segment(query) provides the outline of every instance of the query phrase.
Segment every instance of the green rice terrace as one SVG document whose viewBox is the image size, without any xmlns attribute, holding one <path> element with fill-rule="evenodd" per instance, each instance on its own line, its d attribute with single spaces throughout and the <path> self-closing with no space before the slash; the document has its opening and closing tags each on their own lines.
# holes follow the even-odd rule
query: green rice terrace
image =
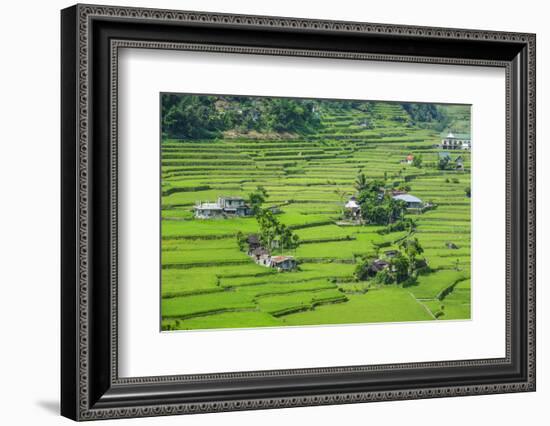
<svg viewBox="0 0 550 426">
<path fill-rule="evenodd" d="M 364 107 L 341 105 L 337 102 L 316 101 L 312 111 L 317 122 L 304 133 L 285 129 L 265 131 L 226 130 L 177 140 L 165 133 L 161 143 L 162 167 L 162 247 L 161 302 L 162 330 L 296 326 L 309 325 L 470 319 L 470 149 L 444 151 L 440 146 L 448 132 L 469 133 L 469 106 L 437 106 L 440 117 L 418 117 L 405 104 L 385 102 L 363 102 Z M 259 211 L 266 211 L 293 237 L 292 244 L 269 245 L 270 255 L 294 261 L 288 271 L 282 267 L 267 267 L 250 254 L 249 237 L 263 235 L 257 215 L 250 213 L 199 218 L 197 206 L 210 205 L 223 196 L 248 201 L 259 188 L 265 193 Z M 378 199 L 407 193 L 422 201 L 422 208 L 404 208 L 384 225 L 346 211 L 346 204 L 356 196 L 360 199 L 357 180 L 377 183 Z M 403 280 L 388 280 L 392 253 L 406 251 L 403 241 L 417 241 L 417 269 Z M 218 100 L 215 108 L 234 108 Z M 364 275 L 357 272 L 365 264 Z"/>
</svg>

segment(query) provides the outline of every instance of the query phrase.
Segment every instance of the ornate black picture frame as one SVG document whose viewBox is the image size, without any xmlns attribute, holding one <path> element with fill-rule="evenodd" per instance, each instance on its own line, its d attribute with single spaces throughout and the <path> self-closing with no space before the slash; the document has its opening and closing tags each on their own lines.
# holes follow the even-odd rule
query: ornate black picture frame
<svg viewBox="0 0 550 426">
<path fill-rule="evenodd" d="M 62 276 L 61 301 L 62 339 L 61 414 L 75 420 L 84 420 L 256 409 L 530 391 L 535 391 L 535 35 L 517 33 L 344 22 L 86 5 L 76 5 L 61 11 L 62 97 Z M 117 51 L 122 47 L 189 50 L 367 60 L 502 67 L 506 70 L 507 150 L 506 181 L 507 204 L 506 221 L 506 354 L 505 358 L 367 366 L 329 366 L 325 368 L 177 376 L 119 378 L 117 350 L 117 84 Z"/>
</svg>

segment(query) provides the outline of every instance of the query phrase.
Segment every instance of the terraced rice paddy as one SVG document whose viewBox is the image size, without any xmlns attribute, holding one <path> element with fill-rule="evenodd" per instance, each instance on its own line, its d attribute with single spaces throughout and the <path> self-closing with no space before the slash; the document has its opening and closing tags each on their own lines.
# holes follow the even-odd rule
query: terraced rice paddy
<svg viewBox="0 0 550 426">
<path fill-rule="evenodd" d="M 372 129 L 361 126 L 364 117 L 361 112 L 324 111 L 322 117 L 323 128 L 318 134 L 300 139 L 225 139 L 198 141 L 162 140 L 162 326 L 163 330 L 305 325 L 470 319 L 470 200 L 463 189 L 470 185 L 470 153 L 460 150 L 466 171 L 440 171 L 435 166 L 439 149 L 432 146 L 440 142 L 440 134 L 433 130 L 416 127 L 399 104 L 377 102 L 375 106 L 376 125 Z M 420 276 L 416 285 L 405 287 L 395 285 L 379 286 L 353 280 L 353 272 L 359 259 L 393 247 L 406 235 L 403 231 L 379 235 L 380 226 L 338 226 L 343 204 L 354 192 L 353 183 L 360 170 L 368 177 L 408 183 L 414 196 L 437 205 L 436 209 L 413 215 L 418 225 L 415 232 L 433 272 Z M 294 255 L 300 264 L 297 271 L 283 273 L 256 264 L 238 247 L 236 233 L 257 233 L 258 225 L 254 217 L 200 220 L 193 217 L 193 207 L 197 201 L 215 201 L 220 194 L 247 197 L 259 185 L 264 186 L 269 195 L 267 206 L 279 206 L 278 220 L 291 228 L 300 237 L 301 243 L 297 249 L 283 254 Z M 418 168 L 400 162 L 409 154 L 422 155 L 424 167 Z M 447 248 L 451 241 L 458 249 Z"/>
</svg>

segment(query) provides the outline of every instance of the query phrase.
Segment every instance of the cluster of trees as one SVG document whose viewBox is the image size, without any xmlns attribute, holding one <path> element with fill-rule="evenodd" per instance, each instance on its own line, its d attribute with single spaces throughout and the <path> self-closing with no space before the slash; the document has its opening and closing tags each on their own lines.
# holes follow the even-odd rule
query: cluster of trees
<svg viewBox="0 0 550 426">
<path fill-rule="evenodd" d="M 298 235 L 294 234 L 287 226 L 279 222 L 273 213 L 268 209 L 261 209 L 256 215 L 256 219 L 259 225 L 259 238 L 262 246 L 270 250 L 278 248 L 282 254 L 286 250 L 296 249 L 300 243 Z"/>
<path fill-rule="evenodd" d="M 435 104 L 423 103 L 401 103 L 403 108 L 409 115 L 414 122 L 427 122 L 438 121 L 442 119 L 444 114 L 439 110 Z"/>
<path fill-rule="evenodd" d="M 180 95 L 174 94 L 163 94 L 161 97 L 161 122 L 163 138 L 196 139 L 208 139 L 217 137 L 223 128 L 228 124 L 225 118 L 216 108 L 216 97 L 210 96 Z"/>
<path fill-rule="evenodd" d="M 401 104 L 403 108 L 409 115 L 413 124 L 422 127 L 429 127 L 434 129 L 437 131 L 443 131 L 451 124 L 451 118 L 445 113 L 446 112 L 434 104 L 422 103 L 405 103 Z"/>
<path fill-rule="evenodd" d="M 285 250 L 291 250 L 297 248 L 300 242 L 298 235 L 294 234 L 287 226 L 281 223 L 270 209 L 263 209 L 262 206 L 269 196 L 267 190 L 262 186 L 257 186 L 255 190 L 249 194 L 248 202 L 259 225 L 259 239 L 262 246 L 269 250 L 278 249 L 282 252 Z M 246 250 L 247 240 L 247 236 L 240 231 L 237 234 L 237 242 L 241 251 Z"/>
<path fill-rule="evenodd" d="M 361 214 L 362 218 L 366 223 L 380 225 L 387 225 L 403 218 L 406 205 L 402 200 L 395 200 L 392 196 L 391 191 L 387 191 L 385 182 L 381 180 L 374 180 L 368 181 L 362 171 L 358 173 L 355 184 L 355 188 L 357 191 L 357 201 L 361 208 Z"/>
<path fill-rule="evenodd" d="M 259 226 L 259 237 L 261 245 L 269 250 L 276 249 L 280 249 L 281 253 L 285 250 L 289 250 L 296 249 L 299 244 L 299 237 L 295 234 L 285 225 L 279 222 L 274 213 L 269 209 L 263 209 L 262 205 L 269 196 L 267 190 L 262 186 L 257 186 L 256 190 L 249 194 L 249 203 L 253 211 Z"/>
<path fill-rule="evenodd" d="M 452 162 L 450 157 L 449 156 L 445 156 L 438 159 L 437 168 L 440 170 L 447 170 L 452 169 Z"/>
<path fill-rule="evenodd" d="M 417 155 L 413 157 L 412 165 L 417 168 L 421 168 L 423 160 L 422 155 Z"/>
<path fill-rule="evenodd" d="M 225 130 L 236 130 L 244 133 L 254 130 L 260 132 L 286 132 L 304 134 L 315 131 L 322 125 L 318 111 L 318 101 L 310 100 L 279 98 L 264 98 L 228 96 L 185 95 L 171 94 L 163 94 L 161 98 L 161 109 L 162 131 L 164 138 L 185 139 L 210 139 L 220 137 Z"/>
<path fill-rule="evenodd" d="M 419 269 L 425 266 L 425 260 L 418 258 L 424 251 L 417 238 L 407 238 L 400 243 L 398 252 L 387 260 L 388 266 L 376 272 L 374 265 L 379 260 L 375 259 L 366 259 L 357 265 L 355 272 L 356 279 L 361 280 L 374 279 L 377 283 L 384 284 L 405 284 L 415 282 Z"/>
</svg>

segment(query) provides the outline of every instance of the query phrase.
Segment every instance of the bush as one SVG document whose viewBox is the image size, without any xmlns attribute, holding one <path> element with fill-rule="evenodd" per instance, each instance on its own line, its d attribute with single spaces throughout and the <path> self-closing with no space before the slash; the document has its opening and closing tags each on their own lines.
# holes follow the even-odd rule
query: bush
<svg viewBox="0 0 550 426">
<path fill-rule="evenodd" d="M 429 266 L 423 266 L 425 267 L 418 268 L 415 272 L 417 276 L 428 275 L 436 271 Z"/>
<path fill-rule="evenodd" d="M 418 155 L 413 158 L 412 166 L 413 165 L 414 167 L 421 168 L 422 166 L 422 156 L 420 155 Z"/>
<path fill-rule="evenodd" d="M 409 277 L 401 283 L 403 287 L 407 287 L 412 286 L 417 284 L 417 275 L 415 272 L 414 275 Z"/>
<path fill-rule="evenodd" d="M 240 251 L 245 251 L 247 244 L 247 238 L 240 230 L 236 235 L 237 243 Z"/>
<path fill-rule="evenodd" d="M 390 224 L 382 230 L 376 231 L 381 235 L 385 235 L 390 233 L 414 229 L 416 225 L 414 221 L 409 218 L 405 218 L 407 219 L 400 220 L 394 223 Z"/>
<path fill-rule="evenodd" d="M 379 284 L 383 284 L 386 285 L 394 283 L 394 278 L 390 272 L 389 273 L 388 269 L 384 269 L 384 270 L 378 272 L 375 277 L 374 281 Z"/>
<path fill-rule="evenodd" d="M 448 157 L 442 157 L 444 158 L 440 158 L 437 164 L 438 169 L 441 170 L 447 170 L 451 167 L 450 162 L 450 158 Z"/>
<path fill-rule="evenodd" d="M 371 276 L 370 273 L 371 260 L 369 259 L 364 259 L 363 261 L 356 266 L 354 273 L 355 278 L 360 281 L 364 281 L 366 280 Z"/>
</svg>

